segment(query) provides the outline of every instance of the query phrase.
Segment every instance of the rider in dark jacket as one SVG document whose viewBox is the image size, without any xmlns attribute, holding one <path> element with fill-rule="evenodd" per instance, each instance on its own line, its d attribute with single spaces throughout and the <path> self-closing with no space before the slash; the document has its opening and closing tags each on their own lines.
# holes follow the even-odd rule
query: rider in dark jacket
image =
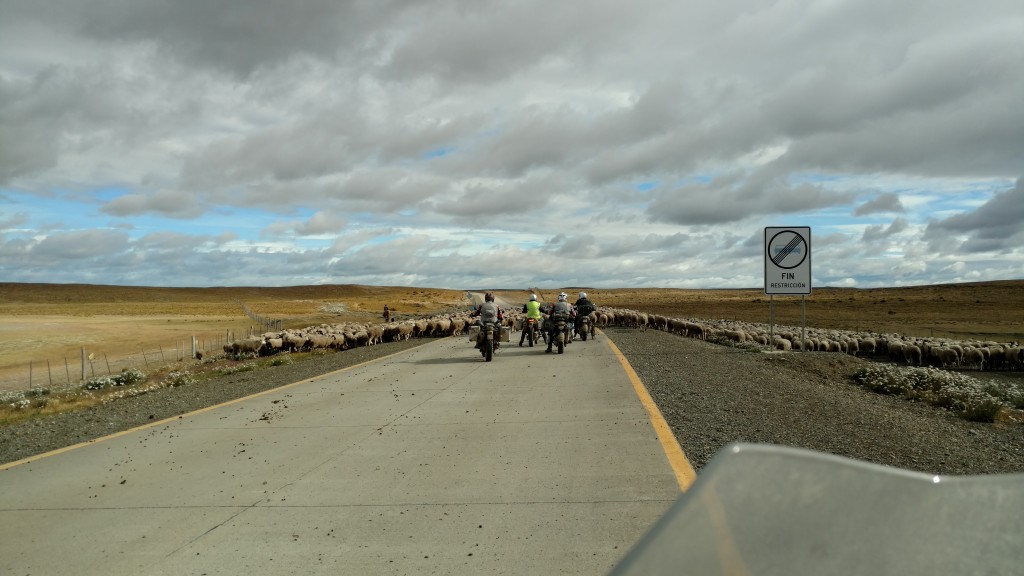
<svg viewBox="0 0 1024 576">
<path fill-rule="evenodd" d="M 577 316 L 587 316 L 598 308 L 587 298 L 587 294 L 584 292 L 580 292 L 578 300 L 573 304 L 577 312 Z"/>
<path fill-rule="evenodd" d="M 471 313 L 471 317 L 480 317 L 479 324 L 482 326 L 487 323 L 500 323 L 503 319 L 503 314 L 501 310 L 494 301 L 495 299 L 492 293 L 489 292 L 485 294 L 485 301 Z M 482 343 L 478 340 L 476 347 L 479 349 Z M 497 340 L 495 344 L 497 348 Z"/>
</svg>

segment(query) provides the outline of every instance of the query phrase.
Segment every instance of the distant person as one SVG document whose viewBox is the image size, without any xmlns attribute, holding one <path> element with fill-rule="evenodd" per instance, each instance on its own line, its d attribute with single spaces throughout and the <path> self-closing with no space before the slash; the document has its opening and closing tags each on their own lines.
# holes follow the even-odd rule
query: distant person
<svg viewBox="0 0 1024 576">
<path fill-rule="evenodd" d="M 391 317 L 391 312 L 387 304 L 384 305 L 383 313 L 383 317 L 385 322 L 389 322 Z"/>
</svg>

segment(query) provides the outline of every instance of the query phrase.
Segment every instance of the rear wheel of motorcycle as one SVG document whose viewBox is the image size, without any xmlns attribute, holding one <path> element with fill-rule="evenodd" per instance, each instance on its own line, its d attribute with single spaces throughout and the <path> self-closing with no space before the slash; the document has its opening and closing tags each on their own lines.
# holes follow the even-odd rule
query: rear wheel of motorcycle
<svg viewBox="0 0 1024 576">
<path fill-rule="evenodd" d="M 584 330 L 581 331 L 581 338 L 583 342 L 587 341 L 588 337 L 587 331 L 585 327 Z"/>
<path fill-rule="evenodd" d="M 556 337 L 557 350 L 559 354 L 564 354 L 565 339 L 564 334 L 559 334 L 557 338 Z"/>
<path fill-rule="evenodd" d="M 529 347 L 534 347 L 535 333 L 532 323 L 528 329 L 527 335 Z"/>
<path fill-rule="evenodd" d="M 485 352 L 484 350 L 485 359 L 488 363 L 493 360 L 494 343 L 493 339 L 487 339 L 485 345 Z"/>
</svg>

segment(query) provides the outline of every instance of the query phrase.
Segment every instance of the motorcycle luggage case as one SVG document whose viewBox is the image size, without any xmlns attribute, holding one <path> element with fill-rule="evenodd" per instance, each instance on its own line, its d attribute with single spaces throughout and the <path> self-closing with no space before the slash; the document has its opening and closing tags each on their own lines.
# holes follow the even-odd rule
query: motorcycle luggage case
<svg viewBox="0 0 1024 576">
<path fill-rule="evenodd" d="M 468 340 L 471 342 L 476 342 L 480 331 L 480 326 L 474 325 L 469 328 L 468 335 Z M 498 338 L 498 342 L 510 342 L 510 330 L 508 327 L 502 326 L 500 330 L 500 334 Z"/>
</svg>

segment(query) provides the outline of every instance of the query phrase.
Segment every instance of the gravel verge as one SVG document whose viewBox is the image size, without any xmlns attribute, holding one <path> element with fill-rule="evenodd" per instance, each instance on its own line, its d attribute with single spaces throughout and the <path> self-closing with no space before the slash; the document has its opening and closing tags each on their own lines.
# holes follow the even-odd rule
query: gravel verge
<svg viewBox="0 0 1024 576">
<path fill-rule="evenodd" d="M 612 328 L 605 331 L 633 366 L 698 472 L 718 450 L 733 442 L 757 442 L 804 448 L 894 467 L 934 474 L 983 474 L 1024 472 L 1024 426 L 972 423 L 941 409 L 871 392 L 852 383 L 851 375 L 868 361 L 836 353 L 761 353 L 684 338 L 663 332 Z M 423 344 L 425 340 L 412 340 L 311 357 L 291 364 L 217 377 L 194 384 L 159 390 L 80 411 L 32 420 L 0 428 L 0 464 L 18 460 L 362 363 Z"/>
<path fill-rule="evenodd" d="M 677 336 L 670 333 L 612 328 L 605 331 L 624 354 L 648 390 L 694 468 L 699 471 L 717 451 L 732 442 L 767 443 L 814 450 L 883 465 L 932 474 L 984 474 L 1024 472 L 1024 426 L 974 423 L 940 408 L 866 390 L 853 382 L 852 374 L 870 360 L 826 352 L 762 353 Z"/>
</svg>

